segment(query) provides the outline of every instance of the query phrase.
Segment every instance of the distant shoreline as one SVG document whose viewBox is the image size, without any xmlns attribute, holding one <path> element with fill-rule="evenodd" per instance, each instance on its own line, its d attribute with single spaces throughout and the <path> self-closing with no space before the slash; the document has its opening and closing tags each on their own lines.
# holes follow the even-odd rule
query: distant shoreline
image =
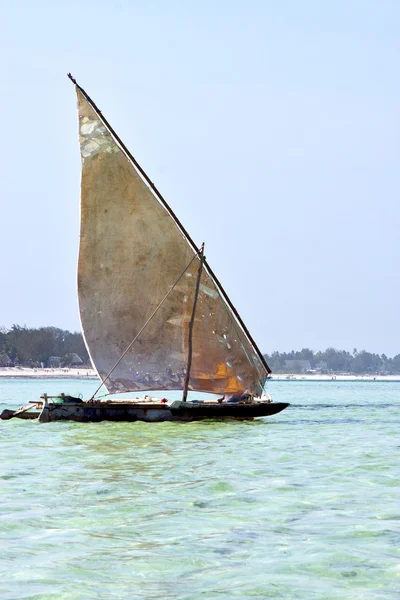
<svg viewBox="0 0 400 600">
<path fill-rule="evenodd" d="M 303 381 L 326 382 L 334 381 L 339 382 L 400 382 L 400 375 L 358 375 L 354 374 L 342 375 L 335 375 L 305 374 L 307 375 L 299 374 L 274 374 L 267 380 L 272 381 Z"/>
<path fill-rule="evenodd" d="M 0 379 L 4 378 L 15 379 L 91 379 L 100 380 L 95 370 L 90 368 L 67 368 L 63 369 L 59 368 L 40 368 L 8 367 L 0 367 Z"/>
<path fill-rule="evenodd" d="M 39 369 L 19 367 L 0 367 L 0 379 L 77 379 L 100 380 L 95 370 L 86 368 L 68 368 L 64 369 L 58 368 L 49 368 Z M 328 382 L 400 382 L 400 375 L 344 375 L 296 374 L 272 374 L 268 381 L 289 381 Z"/>
</svg>

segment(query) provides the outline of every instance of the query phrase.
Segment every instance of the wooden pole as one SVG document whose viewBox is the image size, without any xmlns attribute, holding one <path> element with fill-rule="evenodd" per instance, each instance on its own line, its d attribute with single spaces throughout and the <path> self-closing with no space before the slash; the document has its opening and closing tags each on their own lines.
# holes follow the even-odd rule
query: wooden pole
<svg viewBox="0 0 400 600">
<path fill-rule="evenodd" d="M 182 272 L 179 277 L 157 306 L 135 337 L 122 354 L 121 356 L 107 375 L 102 381 L 100 385 L 91 397 L 90 401 L 93 401 L 95 396 L 104 384 L 109 378 L 112 373 L 119 364 L 130 349 L 136 341 L 151 320 L 174 289 L 191 265 L 195 259 L 197 255 L 196 254 Z"/>
<path fill-rule="evenodd" d="M 38 421 L 42 423 L 46 423 L 49 422 L 50 418 L 49 414 L 50 412 L 49 410 L 48 397 L 46 393 L 45 393 L 41 396 L 43 399 L 43 404 L 41 413 L 39 414 Z"/>
<path fill-rule="evenodd" d="M 183 402 L 187 401 L 188 388 L 189 384 L 191 367 L 192 359 L 192 349 L 193 331 L 196 309 L 199 290 L 203 266 L 204 258 L 204 242 L 199 250 L 200 263 L 198 271 L 198 275 L 196 285 L 191 318 L 189 326 L 188 349 L 188 358 L 186 374 L 184 385 L 182 400 Z"/>
</svg>

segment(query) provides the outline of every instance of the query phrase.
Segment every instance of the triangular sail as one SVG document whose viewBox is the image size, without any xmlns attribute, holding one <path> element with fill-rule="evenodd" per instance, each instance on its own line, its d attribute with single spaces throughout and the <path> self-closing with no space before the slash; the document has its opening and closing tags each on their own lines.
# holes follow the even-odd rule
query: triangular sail
<svg viewBox="0 0 400 600">
<path fill-rule="evenodd" d="M 105 378 L 151 314 L 196 253 L 171 214 L 160 202 L 112 135 L 84 92 L 77 86 L 82 167 L 81 198 L 81 235 L 78 272 L 78 291 L 81 320 L 85 339 L 92 360 L 101 378 Z M 269 370 L 258 351 L 245 334 L 208 269 L 203 268 L 193 331 L 193 356 L 188 389 L 224 394 L 261 393 Z M 188 349 L 188 328 L 191 315 L 199 261 L 197 257 L 135 343 L 108 378 L 105 385 L 110 392 L 182 389 L 186 372 Z"/>
</svg>

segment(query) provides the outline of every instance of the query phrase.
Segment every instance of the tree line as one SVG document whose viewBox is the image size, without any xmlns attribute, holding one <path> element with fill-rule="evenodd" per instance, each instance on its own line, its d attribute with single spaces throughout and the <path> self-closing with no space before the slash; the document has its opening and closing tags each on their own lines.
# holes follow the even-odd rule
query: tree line
<svg viewBox="0 0 400 600">
<path fill-rule="evenodd" d="M 73 355 L 78 355 L 85 365 L 90 365 L 90 361 L 81 332 L 72 332 L 54 327 L 29 328 L 25 326 L 14 325 L 9 329 L 0 326 L 0 365 L 4 363 L 5 356 L 9 359 L 11 363 L 29 366 L 49 366 L 49 358 L 54 357 L 60 358 L 60 364 L 66 366 L 71 364 Z M 370 373 L 395 374 L 400 373 L 400 354 L 390 358 L 383 354 L 381 355 L 355 349 L 351 352 L 330 348 L 318 352 L 305 348 L 300 351 L 282 352 L 275 352 L 263 355 L 274 373 L 298 373 L 305 372 L 366 374 Z"/>
<path fill-rule="evenodd" d="M 355 348 L 352 353 L 344 350 L 338 350 L 333 348 L 329 348 L 324 351 L 315 352 L 307 348 L 300 351 L 292 351 L 288 353 L 273 352 L 272 354 L 265 354 L 264 356 L 272 371 L 276 373 L 293 373 L 310 372 L 328 373 L 381 374 L 396 374 L 400 373 L 400 354 L 390 358 L 383 354 L 377 354 L 368 352 L 364 350 L 359 351 Z"/>
<path fill-rule="evenodd" d="M 14 325 L 9 329 L 0 327 L 0 364 L 4 364 L 8 358 L 12 365 L 39 366 L 49 366 L 49 358 L 54 357 L 60 358 L 60 366 L 72 365 L 77 354 L 85 366 L 91 364 L 81 332 L 72 332 L 54 327 L 29 328 L 25 326 Z"/>
</svg>

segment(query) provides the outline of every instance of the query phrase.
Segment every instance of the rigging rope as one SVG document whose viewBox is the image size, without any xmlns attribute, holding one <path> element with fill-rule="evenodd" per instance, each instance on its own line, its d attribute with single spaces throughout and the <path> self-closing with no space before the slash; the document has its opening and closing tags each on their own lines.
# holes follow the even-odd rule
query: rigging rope
<svg viewBox="0 0 400 600">
<path fill-rule="evenodd" d="M 193 262 L 200 253 L 202 253 L 202 247 L 196 253 L 175 282 L 171 288 L 164 297 L 150 316 L 132 341 L 125 350 L 121 356 L 109 372 L 100 385 L 96 390 L 89 401 L 93 401 L 96 395 L 101 388 L 124 357 L 133 345 L 143 331 L 154 316 L 167 298 L 174 289 Z"/>
</svg>

